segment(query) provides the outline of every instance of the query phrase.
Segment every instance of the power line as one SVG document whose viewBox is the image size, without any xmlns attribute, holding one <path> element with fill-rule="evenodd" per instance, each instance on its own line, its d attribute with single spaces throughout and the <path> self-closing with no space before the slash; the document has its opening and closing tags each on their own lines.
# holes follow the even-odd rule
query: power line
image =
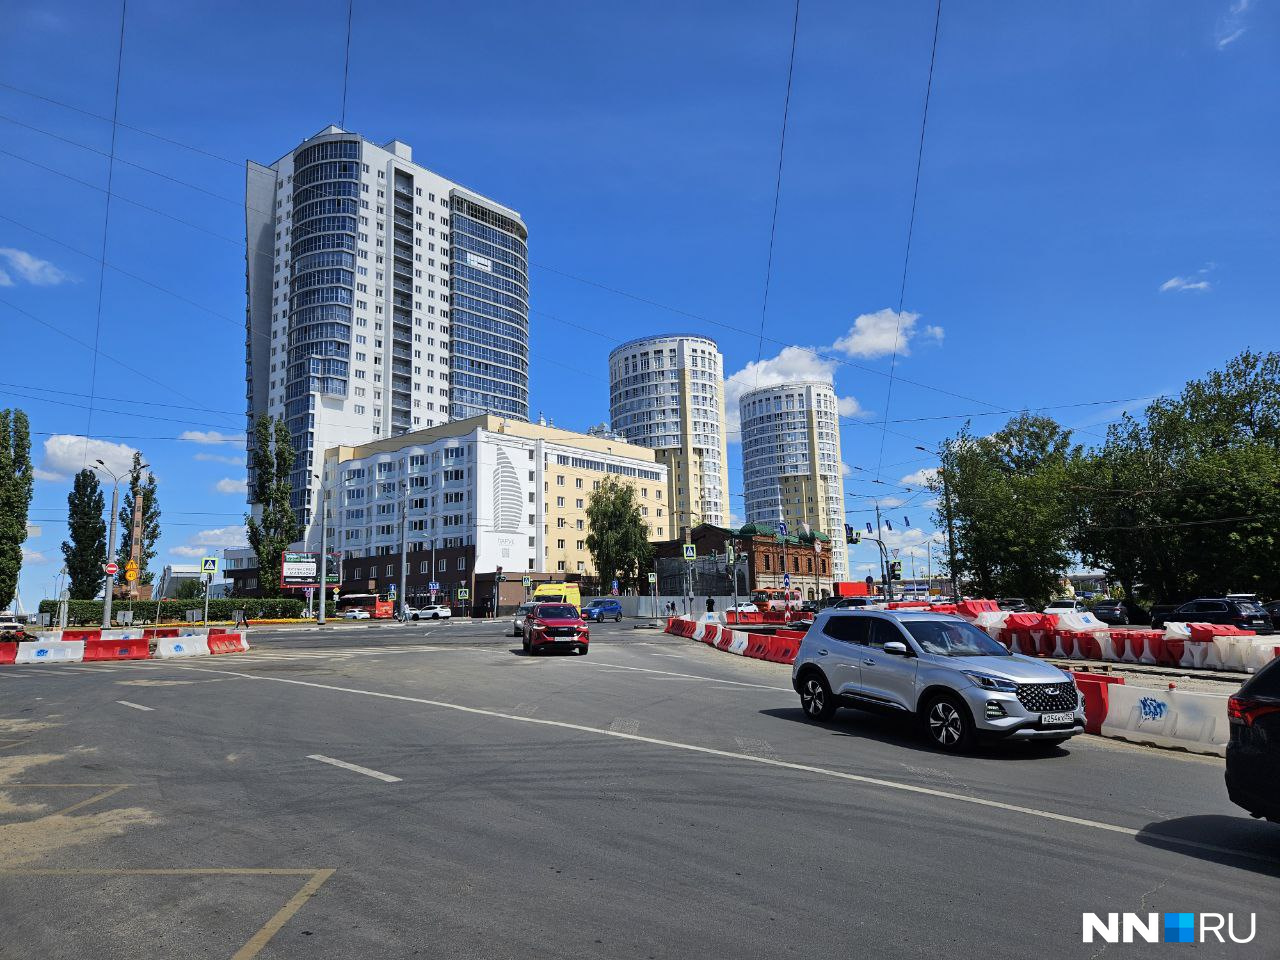
<svg viewBox="0 0 1280 960">
<path fill-rule="evenodd" d="M 128 398 L 99 396 L 97 399 L 109 402 L 124 403 L 172 409 L 218 414 L 236 417 L 243 417 L 243 412 L 225 411 L 202 407 L 163 403 L 157 401 L 137 400 Z M 0 382 L 0 388 L 10 388 L 32 392 L 43 393 L 53 393 L 61 396 L 86 397 L 87 394 L 14 383 Z"/>
<path fill-rule="evenodd" d="M 939 32 L 942 0 L 937 0 L 933 36 L 916 162 L 911 206 L 900 286 L 900 291 L 884 412 L 884 427 L 882 431 L 877 468 L 877 477 L 880 472 L 884 454 L 884 449 L 896 370 L 896 365 L 907 281 L 911 248 L 918 201 L 918 195 L 927 126 L 927 121 Z"/>
<path fill-rule="evenodd" d="M 106 269 L 105 265 L 108 243 L 115 155 L 124 45 L 127 16 L 127 0 L 121 0 L 120 24 L 114 93 L 110 147 L 108 159 L 106 196 L 103 223 L 101 249 L 102 266 L 100 266 L 97 293 L 88 408 L 85 433 L 87 437 L 92 430 L 102 313 Z M 88 439 L 84 446 L 84 466 L 88 460 Z"/>
<path fill-rule="evenodd" d="M 349 70 L 350 62 L 350 51 L 352 31 L 353 7 L 353 0 L 348 0 L 348 9 L 344 66 L 342 101 L 339 126 L 345 128 L 345 118 L 347 103 Z"/>
<path fill-rule="evenodd" d="M 779 146 L 773 205 L 771 220 L 766 269 L 758 343 L 756 379 L 757 387 L 759 378 L 759 366 L 762 356 L 767 308 L 771 277 L 781 190 L 786 137 L 798 35 L 798 23 L 800 11 L 800 0 L 795 0 L 792 33 Z"/>
</svg>

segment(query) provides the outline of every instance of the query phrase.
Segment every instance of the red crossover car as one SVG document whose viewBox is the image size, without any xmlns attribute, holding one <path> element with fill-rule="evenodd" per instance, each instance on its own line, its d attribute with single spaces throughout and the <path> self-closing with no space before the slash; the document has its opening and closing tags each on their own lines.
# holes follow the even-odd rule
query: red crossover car
<svg viewBox="0 0 1280 960">
<path fill-rule="evenodd" d="M 573 605 L 561 603 L 540 603 L 533 607 L 525 616 L 523 628 L 523 648 L 526 654 L 533 655 L 544 649 L 555 649 L 571 651 L 583 655 L 587 653 L 589 641 L 589 628 Z"/>
</svg>

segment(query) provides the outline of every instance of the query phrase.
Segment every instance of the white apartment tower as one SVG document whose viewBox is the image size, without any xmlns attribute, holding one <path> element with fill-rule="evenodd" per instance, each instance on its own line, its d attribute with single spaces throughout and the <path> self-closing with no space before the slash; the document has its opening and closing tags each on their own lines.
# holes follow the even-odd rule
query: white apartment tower
<svg viewBox="0 0 1280 960">
<path fill-rule="evenodd" d="M 804 524 L 831 537 L 833 571 L 838 580 L 848 579 L 847 548 L 844 537 L 845 512 L 837 399 L 830 381 L 805 380 L 758 388 L 740 397 L 744 491 L 746 522 L 773 525 L 785 520 L 791 535 L 800 534 Z"/>
<path fill-rule="evenodd" d="M 528 333 L 527 232 L 519 214 L 413 163 L 411 147 L 397 140 L 380 145 L 331 125 L 270 166 L 248 163 L 246 182 L 247 282 L 246 394 L 249 425 L 261 414 L 285 418 L 297 456 L 292 482 L 292 504 L 307 531 L 306 544 L 318 547 L 319 529 L 310 523 L 318 504 L 321 455 L 326 448 L 362 444 L 489 412 L 513 420 L 528 420 Z"/>
<path fill-rule="evenodd" d="M 655 449 L 668 470 L 669 498 L 674 537 L 686 526 L 709 523 L 724 527 L 729 524 L 729 509 L 723 359 L 714 340 L 697 335 L 665 335 L 634 340 L 617 347 L 610 354 L 611 427 L 630 442 Z"/>
</svg>

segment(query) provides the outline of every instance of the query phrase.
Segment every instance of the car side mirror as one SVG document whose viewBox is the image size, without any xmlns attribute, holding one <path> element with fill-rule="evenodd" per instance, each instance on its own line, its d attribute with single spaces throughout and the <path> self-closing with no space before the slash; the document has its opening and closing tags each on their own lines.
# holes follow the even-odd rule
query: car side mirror
<svg viewBox="0 0 1280 960">
<path fill-rule="evenodd" d="M 908 656 L 908 648 L 903 642 L 897 641 L 889 641 L 884 644 L 883 649 L 886 654 L 901 656 Z"/>
</svg>

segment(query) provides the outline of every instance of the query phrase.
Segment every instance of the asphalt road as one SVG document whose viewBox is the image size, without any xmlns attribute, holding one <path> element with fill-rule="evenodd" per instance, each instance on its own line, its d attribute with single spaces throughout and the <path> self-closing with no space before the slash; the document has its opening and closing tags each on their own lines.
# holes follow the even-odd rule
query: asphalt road
<svg viewBox="0 0 1280 960">
<path fill-rule="evenodd" d="M 1082 912 L 1207 912 L 1257 914 L 1257 938 L 1249 945 L 1201 945 L 1208 956 L 1280 957 L 1280 827 L 1253 821 L 1226 801 L 1220 761 L 1081 737 L 1048 756 L 1008 746 L 958 758 L 934 752 L 903 723 L 844 711 L 825 727 L 804 722 L 785 667 L 741 659 L 627 624 L 595 627 L 588 657 L 526 657 L 494 624 L 451 624 L 256 631 L 252 653 L 198 660 L 0 669 L 0 958 L 108 958 L 691 957 L 881 956 L 894 957 L 1097 957 L 1103 945 L 1081 942 Z M 1106 955 L 1157 956 L 1166 946 L 1116 944 Z"/>
</svg>

